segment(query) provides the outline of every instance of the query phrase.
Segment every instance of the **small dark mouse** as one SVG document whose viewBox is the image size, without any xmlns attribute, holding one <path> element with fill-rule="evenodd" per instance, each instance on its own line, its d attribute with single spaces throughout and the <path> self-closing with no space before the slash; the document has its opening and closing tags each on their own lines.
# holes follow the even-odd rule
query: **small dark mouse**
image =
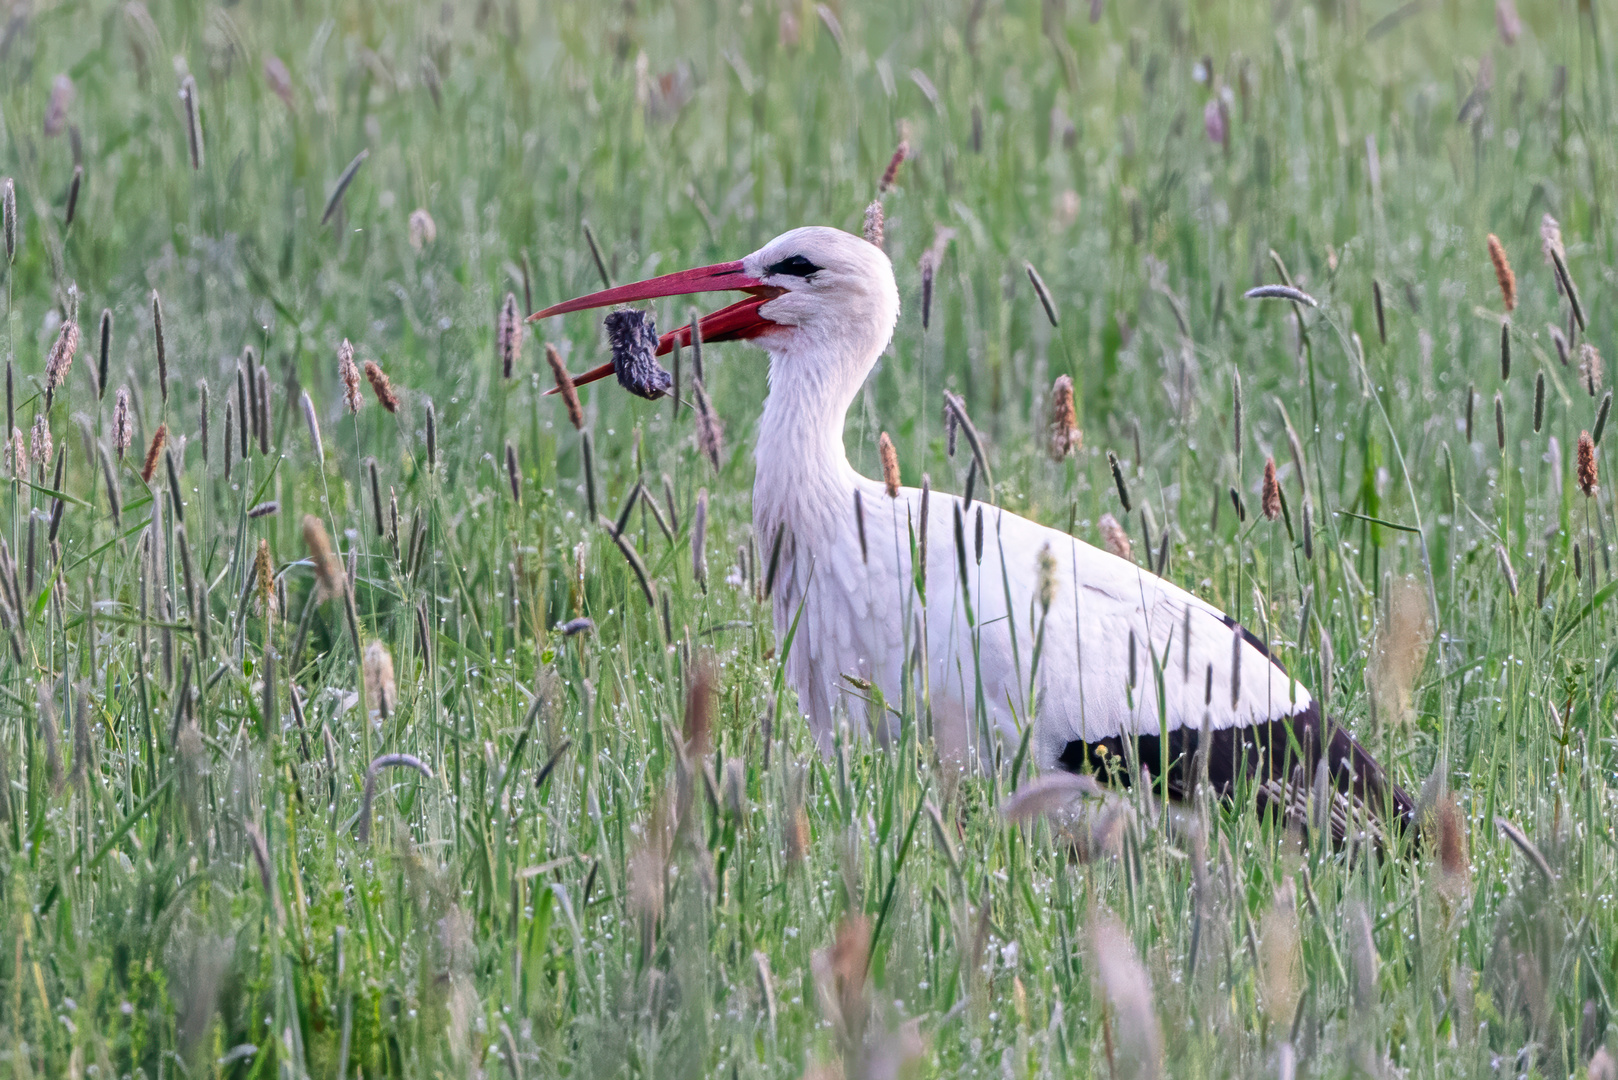
<svg viewBox="0 0 1618 1080">
<path fill-rule="evenodd" d="M 672 386 L 672 375 L 658 364 L 656 357 L 659 340 L 652 314 L 635 308 L 610 312 L 604 320 L 619 385 L 640 397 L 651 400 L 664 396 Z"/>
</svg>

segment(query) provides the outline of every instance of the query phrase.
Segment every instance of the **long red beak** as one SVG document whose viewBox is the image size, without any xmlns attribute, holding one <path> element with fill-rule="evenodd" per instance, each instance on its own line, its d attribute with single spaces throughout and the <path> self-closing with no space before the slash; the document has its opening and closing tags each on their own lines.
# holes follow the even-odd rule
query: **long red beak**
<svg viewBox="0 0 1618 1080">
<path fill-rule="evenodd" d="M 751 338 L 777 325 L 758 313 L 760 306 L 786 291 L 766 284 L 747 274 L 740 260 L 710 266 L 684 270 L 635 283 L 619 286 L 560 303 L 529 316 L 531 322 L 566 313 L 670 296 L 733 290 L 751 293 L 750 297 L 709 314 L 697 321 L 702 342 L 719 342 Z M 661 335 L 656 355 L 666 355 L 678 344 L 689 347 L 693 328 L 688 324 Z M 575 385 L 583 385 L 613 374 L 615 365 L 611 361 L 572 379 Z"/>
</svg>

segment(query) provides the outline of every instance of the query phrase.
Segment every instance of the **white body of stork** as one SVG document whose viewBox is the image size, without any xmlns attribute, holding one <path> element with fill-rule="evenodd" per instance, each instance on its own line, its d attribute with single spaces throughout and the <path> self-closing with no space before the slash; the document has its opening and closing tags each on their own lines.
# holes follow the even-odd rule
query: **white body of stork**
<svg viewBox="0 0 1618 1080">
<path fill-rule="evenodd" d="M 786 670 L 817 740 L 829 749 L 839 722 L 886 738 L 893 722 L 870 687 L 891 705 L 900 702 L 907 664 L 919 674 L 940 754 L 962 761 L 1000 746 L 1014 751 L 1031 722 L 1031 752 L 1040 770 L 1088 768 L 1102 747 L 1166 779 L 1176 795 L 1186 791 L 1191 753 L 1208 737 L 1208 779 L 1227 794 L 1240 776 L 1253 778 L 1258 800 L 1300 813 L 1324 755 L 1342 803 L 1410 819 L 1410 801 L 1345 732 L 1327 726 L 1310 692 L 1273 662 L 1260 642 L 1213 606 L 1133 563 L 997 507 L 946 494 L 902 487 L 896 496 L 850 466 L 843 442 L 844 417 L 896 328 L 900 299 L 889 259 L 878 247 L 838 229 L 807 227 L 789 231 L 737 262 L 683 272 L 569 301 L 534 316 L 689 292 L 739 288 L 752 296 L 700 321 L 703 341 L 751 338 L 769 353 L 769 391 L 758 430 L 753 515 L 762 562 L 782 537 L 773 580 L 773 616 L 779 642 L 792 635 Z M 925 516 L 925 601 L 916 586 L 912 553 Z M 687 326 L 664 337 L 662 352 L 691 336 Z M 1347 817 L 1337 813 L 1333 831 L 1341 834 Z"/>
</svg>

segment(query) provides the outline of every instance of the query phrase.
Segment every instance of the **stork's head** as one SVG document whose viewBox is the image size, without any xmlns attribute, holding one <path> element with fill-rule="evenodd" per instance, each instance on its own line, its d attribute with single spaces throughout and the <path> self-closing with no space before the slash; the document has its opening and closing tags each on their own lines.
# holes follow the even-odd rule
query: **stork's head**
<svg viewBox="0 0 1618 1080">
<path fill-rule="evenodd" d="M 898 317 L 899 299 L 891 264 L 881 249 L 856 236 L 831 227 L 805 226 L 782 234 L 757 251 L 737 261 L 678 272 L 570 300 L 529 316 L 531 321 L 569 312 L 677 295 L 735 290 L 750 296 L 698 320 L 703 343 L 755 338 L 770 352 L 777 374 L 800 365 L 836 363 L 857 367 L 860 380 L 890 339 Z M 692 341 L 689 324 L 661 336 L 658 355 Z M 578 384 L 603 377 L 613 371 L 611 363 L 574 379 Z"/>
</svg>

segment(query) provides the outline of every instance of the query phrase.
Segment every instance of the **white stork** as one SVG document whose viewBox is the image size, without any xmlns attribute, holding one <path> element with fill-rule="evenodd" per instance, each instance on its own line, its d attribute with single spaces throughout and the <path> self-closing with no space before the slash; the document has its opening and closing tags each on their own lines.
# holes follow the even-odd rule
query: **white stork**
<svg viewBox="0 0 1618 1080">
<path fill-rule="evenodd" d="M 567 301 L 534 314 L 531 321 L 586 309 L 699 292 L 737 290 L 750 296 L 699 320 L 703 342 L 752 339 L 769 353 L 769 384 L 755 450 L 754 522 L 763 560 L 784 528 L 772 595 L 778 641 L 797 625 L 786 664 L 790 681 L 821 747 L 829 749 L 839 717 L 869 731 L 873 685 L 890 702 L 900 701 L 904 666 L 924 658 L 933 731 L 941 753 L 963 759 L 997 737 L 1014 752 L 1032 715 L 1031 752 L 1040 770 L 1087 770 L 1112 757 L 1166 779 L 1170 793 L 1183 798 L 1193 782 L 1194 752 L 1207 737 L 1207 781 L 1227 798 L 1241 775 L 1253 779 L 1258 802 L 1304 820 L 1311 789 L 1330 772 L 1333 832 L 1340 840 L 1351 819 L 1395 817 L 1402 826 L 1413 819 L 1412 801 L 1344 730 L 1324 722 L 1319 702 L 1270 658 L 1264 644 L 1215 607 L 1133 563 L 1000 508 L 935 492 L 924 510 L 921 490 L 901 487 L 896 497 L 849 465 L 843 442 L 844 416 L 895 330 L 900 302 L 891 264 L 881 248 L 835 228 L 810 226 L 788 231 L 739 261 L 678 272 Z M 926 603 L 914 584 L 911 537 L 926 513 Z M 659 355 L 691 340 L 688 325 L 661 337 Z M 611 362 L 575 380 L 581 384 L 613 373 Z M 1036 640 L 1042 633 L 1041 656 L 1030 686 Z M 874 725 L 879 738 L 890 733 L 885 715 Z M 863 507 L 865 543 L 861 539 L 855 500 Z"/>
</svg>

